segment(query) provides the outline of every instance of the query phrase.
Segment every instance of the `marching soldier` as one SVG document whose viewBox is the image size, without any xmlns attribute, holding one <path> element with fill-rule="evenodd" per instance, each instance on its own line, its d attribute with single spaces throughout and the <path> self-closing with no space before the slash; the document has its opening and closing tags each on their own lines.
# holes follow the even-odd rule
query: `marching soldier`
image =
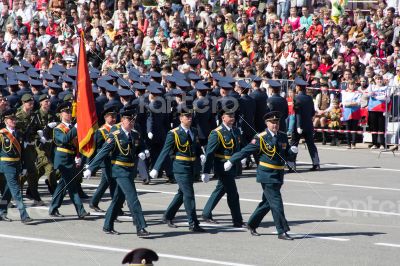
<svg viewBox="0 0 400 266">
<path fill-rule="evenodd" d="M 150 164 L 149 168 L 153 168 L 160 154 L 162 146 L 166 139 L 167 133 L 170 128 L 169 122 L 167 118 L 169 114 L 166 114 L 166 106 L 162 104 L 162 100 L 161 96 L 162 92 L 154 86 L 151 85 L 147 88 L 150 93 L 148 96 L 149 100 L 147 107 L 148 112 L 147 115 L 147 122 L 146 126 L 148 139 L 148 146 L 150 150 Z M 174 176 L 173 172 L 171 168 L 171 162 L 169 158 L 166 159 L 162 166 L 159 170 L 165 170 L 169 183 L 174 183 Z"/>
<path fill-rule="evenodd" d="M 18 178 L 21 173 L 21 156 L 23 147 L 21 147 L 22 137 L 16 130 L 16 122 L 15 109 L 9 109 L 3 113 L 5 125 L 5 128 L 0 129 L 0 140 L 1 144 L 0 157 L 0 169 L 6 180 L 6 184 L 2 192 L 0 207 L 0 220 L 9 222 L 13 221 L 7 217 L 7 209 L 9 203 L 12 197 L 16 202 L 19 210 L 22 223 L 28 223 L 32 221 L 27 212 L 23 201 L 23 197 L 18 182 Z M 22 170 L 22 174 L 26 174 L 26 169 Z"/>
<path fill-rule="evenodd" d="M 165 159 L 172 153 L 174 157 L 173 164 L 173 170 L 175 178 L 179 186 L 178 192 L 164 214 L 164 222 L 170 227 L 174 228 L 178 227 L 172 221 L 183 202 L 188 219 L 189 225 L 189 230 L 193 232 L 204 232 L 205 230 L 199 226 L 199 222 L 197 218 L 193 185 L 198 168 L 196 164 L 196 158 L 200 156 L 201 152 L 200 145 L 198 141 L 197 130 L 191 126 L 192 122 L 192 110 L 183 109 L 179 110 L 180 116 L 180 126 L 169 131 L 163 148 L 159 156 L 150 173 L 151 178 L 157 177 L 160 170 Z"/>
<path fill-rule="evenodd" d="M 40 206 L 44 204 L 41 199 L 38 190 L 38 182 L 39 178 L 37 169 L 35 164 L 36 164 L 37 155 L 35 143 L 37 138 L 38 122 L 37 118 L 33 110 L 34 104 L 34 100 L 32 94 L 24 94 L 21 98 L 22 104 L 21 108 L 17 111 L 16 115 L 17 119 L 17 123 L 16 128 L 21 132 L 23 139 L 24 153 L 22 154 L 23 166 L 27 169 L 27 173 L 26 178 L 28 182 L 28 186 L 26 194 L 28 198 L 29 197 L 34 200 L 34 204 Z M 25 181 L 22 179 L 21 185 L 22 187 Z"/>
<path fill-rule="evenodd" d="M 282 199 L 280 189 L 283 184 L 285 161 L 290 157 L 297 153 L 297 146 L 290 147 L 288 143 L 287 135 L 279 130 L 279 121 L 281 114 L 275 111 L 267 113 L 264 117 L 268 129 L 256 135 L 250 143 L 239 152 L 234 154 L 224 165 L 225 171 L 229 171 L 235 162 L 244 158 L 255 151 L 260 151 L 260 159 L 257 171 L 257 182 L 261 183 L 263 191 L 262 200 L 248 221 L 248 228 L 253 236 L 259 236 L 256 229 L 260 224 L 264 216 L 271 210 L 274 221 L 278 234 L 278 239 L 289 240 L 294 240 L 286 233 L 290 230 L 287 221 L 285 217 Z"/>
<path fill-rule="evenodd" d="M 50 216 L 55 217 L 63 217 L 58 210 L 62 203 L 67 190 L 77 212 L 79 218 L 83 219 L 90 214 L 85 210 L 78 193 L 77 184 L 74 179 L 76 172 L 75 166 L 77 143 L 77 128 L 71 124 L 72 120 L 72 107 L 70 102 L 60 103 L 56 111 L 60 114 L 61 123 L 56 126 L 53 131 L 53 140 L 56 147 L 54 153 L 54 168 L 60 170 L 61 178 L 54 192 L 49 211 Z"/>
<path fill-rule="evenodd" d="M 126 199 L 133 220 L 137 230 L 137 236 L 142 237 L 148 236 L 149 232 L 145 229 L 147 226 L 143 214 L 142 209 L 135 186 L 134 179 L 136 172 L 136 167 L 138 158 L 145 159 L 144 148 L 144 144 L 138 133 L 134 128 L 136 113 L 134 109 L 129 109 L 120 113 L 121 118 L 121 122 L 118 128 L 114 126 L 111 130 L 106 141 L 96 157 L 88 166 L 84 173 L 84 178 L 89 178 L 94 170 L 97 169 L 109 154 L 111 162 L 111 177 L 114 178 L 117 185 L 115 189 L 112 201 L 106 213 L 103 231 L 108 234 L 120 234 L 114 228 L 114 222 L 123 203 Z"/>
<path fill-rule="evenodd" d="M 112 198 L 115 190 L 115 181 L 111 177 L 111 162 L 109 157 L 107 156 L 100 165 L 102 176 L 100 183 L 92 197 L 89 207 L 97 212 L 104 212 L 98 205 L 107 188 L 110 187 L 110 193 Z M 96 156 L 102 149 L 102 147 L 109 135 L 111 129 L 116 123 L 116 118 L 117 114 L 114 107 L 111 107 L 103 111 L 103 116 L 106 123 L 98 129 L 95 134 L 94 139 L 96 146 L 96 150 L 93 154 L 93 157 L 90 161 L 94 160 Z"/>
<path fill-rule="evenodd" d="M 247 145 L 252 139 L 254 135 L 256 107 L 256 103 L 254 99 L 247 94 L 252 88 L 250 83 L 248 83 L 243 80 L 238 80 L 236 89 L 237 88 L 240 94 L 240 98 L 238 99 L 239 103 L 239 108 L 240 112 L 238 116 L 238 126 L 241 131 L 242 136 L 241 141 L 243 146 Z M 251 157 L 246 158 L 246 165 L 248 168 L 251 164 Z"/>
<path fill-rule="evenodd" d="M 317 148 L 314 142 L 314 135 L 313 122 L 312 120 L 315 114 L 314 104 L 312 97 L 305 93 L 307 82 L 297 77 L 295 80 L 296 87 L 296 91 L 297 95 L 294 101 L 294 105 L 296 118 L 295 123 L 295 128 L 298 129 L 294 131 L 291 141 L 291 145 L 295 146 L 298 145 L 300 138 L 303 136 L 307 145 L 312 162 L 313 166 L 310 170 L 313 171 L 318 171 L 320 168 L 320 163 Z M 294 155 L 294 163 L 290 163 L 290 167 L 295 169 L 296 165 L 295 163 L 296 157 Z"/>
<path fill-rule="evenodd" d="M 212 112 L 212 108 L 210 98 L 206 95 L 212 90 L 201 82 L 197 82 L 195 86 L 197 99 L 193 102 L 194 110 L 193 121 L 198 131 L 200 144 L 204 148 L 207 144 L 207 139 L 212 129 L 216 127 L 216 122 L 215 117 Z"/>
<path fill-rule="evenodd" d="M 42 128 L 37 131 L 39 139 L 36 144 L 36 151 L 38 155 L 37 163 L 38 175 L 39 177 L 44 175 L 46 177 L 45 181 L 50 193 L 52 196 L 57 185 L 57 176 L 56 172 L 53 167 L 53 162 L 52 158 L 54 153 L 54 147 L 52 141 L 52 131 L 54 127 L 59 123 L 55 122 L 58 120 L 56 116 L 50 109 L 50 97 L 46 94 L 42 94 L 39 98 L 40 109 L 36 113 L 37 117 L 38 115 L 39 128 Z"/>
<path fill-rule="evenodd" d="M 225 106 L 221 111 L 222 124 L 210 133 L 206 150 L 204 168 L 202 176 L 203 182 L 208 182 L 211 170 L 214 166 L 214 171 L 218 177 L 218 183 L 215 189 L 212 193 L 203 210 L 203 218 L 206 222 L 215 224 L 217 223 L 212 217 L 212 211 L 226 192 L 227 195 L 227 200 L 231 213 L 234 227 L 240 227 L 245 226 L 241 213 L 240 208 L 239 196 L 235 180 L 237 172 L 235 168 L 225 172 L 223 166 L 226 161 L 230 159 L 231 155 L 240 150 L 241 141 L 240 130 L 234 127 L 235 119 L 235 111 Z"/>
</svg>

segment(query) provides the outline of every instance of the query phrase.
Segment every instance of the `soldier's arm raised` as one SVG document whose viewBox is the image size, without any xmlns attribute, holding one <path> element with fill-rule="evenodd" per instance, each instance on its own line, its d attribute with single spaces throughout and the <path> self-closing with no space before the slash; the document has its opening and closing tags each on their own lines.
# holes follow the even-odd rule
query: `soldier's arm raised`
<svg viewBox="0 0 400 266">
<path fill-rule="evenodd" d="M 258 135 L 256 135 L 251 142 L 238 152 L 234 153 L 232 156 L 229 160 L 232 164 L 240 160 L 249 156 L 259 149 L 260 145 L 260 140 Z"/>
<path fill-rule="evenodd" d="M 104 143 L 102 147 L 98 149 L 98 153 L 97 154 L 92 160 L 89 164 L 88 169 L 92 172 L 100 166 L 106 156 L 114 149 L 115 145 L 115 134 L 110 133 L 108 136 L 107 140 Z"/>
</svg>

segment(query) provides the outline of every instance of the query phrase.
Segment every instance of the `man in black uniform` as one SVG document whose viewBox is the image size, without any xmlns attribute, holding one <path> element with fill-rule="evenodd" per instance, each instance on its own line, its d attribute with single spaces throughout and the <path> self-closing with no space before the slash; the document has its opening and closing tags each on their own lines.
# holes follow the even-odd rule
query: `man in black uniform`
<svg viewBox="0 0 400 266">
<path fill-rule="evenodd" d="M 252 139 L 255 133 L 255 122 L 256 106 L 256 102 L 253 98 L 248 95 L 248 92 L 252 89 L 251 84 L 243 80 L 237 81 L 237 87 L 240 94 L 239 103 L 239 109 L 240 111 L 238 117 L 238 126 L 241 131 L 242 137 L 243 146 L 247 145 Z M 251 162 L 251 158 L 249 156 L 246 160 L 246 165 L 248 168 Z"/>
<path fill-rule="evenodd" d="M 267 101 L 268 97 L 265 91 L 263 91 L 260 87 L 262 80 L 262 79 L 256 76 L 252 76 L 252 81 L 253 91 L 248 95 L 251 97 L 256 101 L 256 112 L 257 116 L 255 118 L 255 129 L 258 133 L 259 132 L 263 131 L 265 128 L 265 123 L 263 118 L 265 114 L 269 111 L 267 105 Z"/>
<path fill-rule="evenodd" d="M 312 120 L 315 113 L 314 105 L 312 97 L 305 93 L 306 87 L 308 83 L 300 78 L 297 77 L 295 80 L 297 97 L 296 95 L 294 101 L 295 117 L 296 115 L 295 126 L 296 130 L 294 130 L 293 135 L 291 142 L 291 146 L 297 146 L 301 137 L 304 137 L 311 157 L 313 166 L 310 170 L 313 171 L 318 171 L 320 168 L 320 163 L 317 148 L 314 142 L 313 135 L 314 130 L 313 127 L 313 122 Z M 295 168 L 295 161 L 289 165 Z"/>
<path fill-rule="evenodd" d="M 286 120 L 288 116 L 288 105 L 287 100 L 280 95 L 281 89 L 281 83 L 278 81 L 274 80 L 270 80 L 268 81 L 272 91 L 272 95 L 268 98 L 267 103 L 267 105 L 270 111 L 277 111 L 281 113 L 280 123 L 279 127 L 281 131 L 286 132 L 287 129 L 286 124 Z"/>
</svg>

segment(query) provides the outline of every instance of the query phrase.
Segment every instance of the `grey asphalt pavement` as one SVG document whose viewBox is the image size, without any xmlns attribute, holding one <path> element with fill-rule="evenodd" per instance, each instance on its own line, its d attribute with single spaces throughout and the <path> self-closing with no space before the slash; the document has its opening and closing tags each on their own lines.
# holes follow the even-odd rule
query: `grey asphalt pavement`
<svg viewBox="0 0 400 266">
<path fill-rule="evenodd" d="M 400 258 L 400 154 L 384 153 L 378 159 L 378 153 L 365 149 L 347 150 L 343 148 L 319 146 L 322 170 L 318 172 L 309 172 L 310 162 L 309 153 L 300 146 L 298 173 L 286 174 L 282 192 L 286 213 L 295 241 L 282 241 L 277 238 L 271 214 L 266 215 L 258 231 L 262 236 L 252 237 L 247 230 L 232 227 L 230 214 L 226 199 L 222 199 L 213 213 L 219 225 L 201 224 L 207 229 L 206 233 L 189 233 L 183 205 L 175 220 L 179 227 L 173 230 L 162 223 L 162 215 L 177 189 L 177 185 L 165 184 L 162 179 L 144 187 L 139 180 L 136 185 L 140 195 L 140 199 L 151 236 L 147 239 L 138 239 L 130 217 L 121 217 L 122 223 L 115 223 L 115 229 L 123 234 L 117 236 L 106 235 L 102 231 L 104 213 L 94 213 L 86 220 L 78 220 L 73 206 L 67 196 L 60 212 L 67 216 L 53 220 L 48 215 L 48 207 L 31 207 L 27 210 L 35 221 L 30 225 L 22 225 L 16 209 L 9 209 L 9 218 L 15 218 L 14 223 L 0 222 L 0 265 L 120 265 L 125 253 L 134 248 L 145 247 L 155 250 L 161 256 L 155 265 L 398 265 Z M 255 169 L 244 170 L 243 176 L 237 179 L 243 216 L 246 221 L 261 199 L 261 186 L 255 180 Z M 201 211 L 217 182 L 213 180 L 206 184 L 195 183 L 197 212 L 201 221 Z M 91 196 L 99 182 L 98 177 L 84 181 L 84 190 Z M 41 181 L 40 190 L 46 203 L 51 202 L 45 186 Z M 105 210 L 108 206 L 110 199 L 108 191 L 100 205 Z M 87 199 L 84 206 L 89 210 Z M 31 200 L 25 200 L 27 205 L 31 204 Z"/>
</svg>

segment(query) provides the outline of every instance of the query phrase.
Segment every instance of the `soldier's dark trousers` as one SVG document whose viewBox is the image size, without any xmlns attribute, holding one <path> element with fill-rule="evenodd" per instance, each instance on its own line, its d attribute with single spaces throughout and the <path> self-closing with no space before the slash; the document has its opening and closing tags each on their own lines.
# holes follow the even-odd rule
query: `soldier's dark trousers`
<svg viewBox="0 0 400 266">
<path fill-rule="evenodd" d="M 273 218 L 278 234 L 281 234 L 285 232 L 290 231 L 287 221 L 285 217 L 283 204 L 281 195 L 280 191 L 282 184 L 269 184 L 261 183 L 263 191 L 262 200 L 256 209 L 251 216 L 248 221 L 248 226 L 255 229 L 259 226 L 262 220 L 267 213 L 271 210 Z"/>
<path fill-rule="evenodd" d="M 144 217 L 142 209 L 137 193 L 133 177 L 117 177 L 115 180 L 116 186 L 113 198 L 111 203 L 107 211 L 105 216 L 104 229 L 109 230 L 114 229 L 114 222 L 117 217 L 123 203 L 126 199 L 129 209 L 133 219 L 135 220 L 136 228 L 138 231 L 146 227 L 147 227 Z"/>
<path fill-rule="evenodd" d="M 3 167 L 4 175 L 6 183 L 4 187 L 4 190 L 1 197 L 0 208 L 0 216 L 7 214 L 7 209 L 8 205 L 12 197 L 15 201 L 18 209 L 20 213 L 21 220 L 24 220 L 29 217 L 23 202 L 23 198 L 17 178 L 18 178 L 19 171 L 17 167 Z"/>
<path fill-rule="evenodd" d="M 227 201 L 231 212 L 233 224 L 242 224 L 243 220 L 240 209 L 239 195 L 237 189 L 236 183 L 235 181 L 235 177 L 231 175 L 220 175 L 217 185 L 215 189 L 212 193 L 203 210 L 202 216 L 205 218 L 212 219 L 212 211 L 226 192 L 227 195 Z"/>
<path fill-rule="evenodd" d="M 177 194 L 174 197 L 172 201 L 168 207 L 164 215 L 165 219 L 172 220 L 175 216 L 183 202 L 188 220 L 189 225 L 199 224 L 197 217 L 196 211 L 194 190 L 193 185 L 193 175 L 183 175 L 175 174 L 175 178 L 179 187 Z"/>
<path fill-rule="evenodd" d="M 22 159 L 24 162 L 24 167 L 27 171 L 26 178 L 31 197 L 35 200 L 40 201 L 41 199 L 38 190 L 38 179 L 39 181 L 38 171 L 35 164 L 37 158 L 37 154 L 36 149 L 34 145 L 27 145 L 22 154 Z M 22 184 L 24 183 L 23 181 Z"/>
<path fill-rule="evenodd" d="M 68 190 L 69 196 L 75 207 L 76 211 L 79 216 L 85 212 L 82 202 L 79 196 L 76 183 L 74 179 L 75 175 L 75 171 L 62 166 L 59 167 L 61 177 L 55 191 L 54 192 L 52 200 L 49 211 L 50 214 L 61 206 L 65 195 L 66 190 Z"/>
<path fill-rule="evenodd" d="M 94 206 L 98 206 L 99 203 L 104 194 L 108 187 L 109 187 L 111 197 L 112 199 L 115 191 L 115 187 L 116 185 L 115 180 L 111 180 L 111 169 L 109 168 L 101 168 L 102 173 L 102 177 L 100 183 L 92 197 L 91 201 L 90 203 Z"/>
<path fill-rule="evenodd" d="M 318 153 L 317 148 L 314 142 L 313 133 L 311 132 L 303 132 L 302 135 L 299 135 L 296 130 L 295 132 L 294 130 L 290 144 L 292 146 L 298 146 L 301 136 L 304 136 L 310 156 L 312 160 L 313 165 L 319 165 L 320 162 Z"/>
</svg>

